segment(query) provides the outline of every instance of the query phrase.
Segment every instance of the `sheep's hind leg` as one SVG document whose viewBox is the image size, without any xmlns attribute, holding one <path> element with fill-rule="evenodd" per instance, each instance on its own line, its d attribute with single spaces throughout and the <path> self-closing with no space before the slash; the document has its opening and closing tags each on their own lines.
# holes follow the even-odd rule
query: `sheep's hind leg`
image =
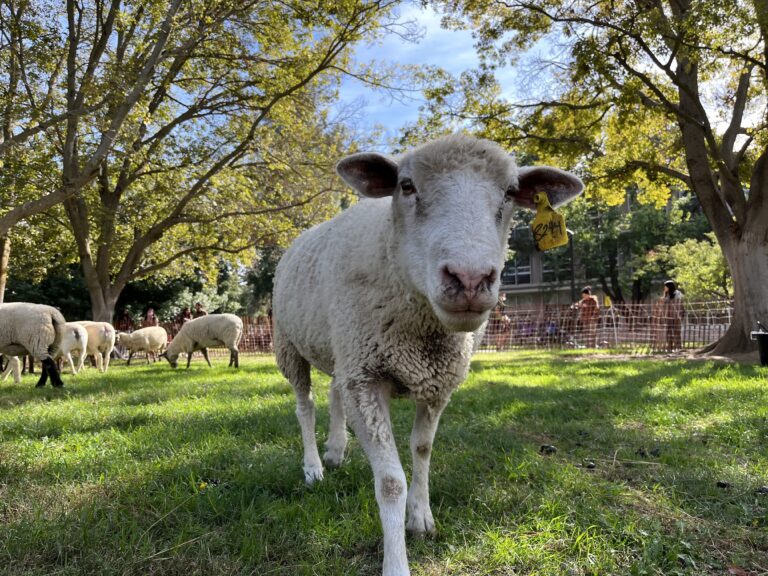
<svg viewBox="0 0 768 576">
<path fill-rule="evenodd" d="M 46 385 L 48 378 L 48 374 L 47 367 L 44 361 L 41 368 L 41 374 L 36 386 L 38 388 L 44 387 Z"/>
<path fill-rule="evenodd" d="M 44 387 L 49 377 L 50 377 L 52 386 L 57 387 L 62 387 L 63 383 L 57 370 L 56 365 L 52 358 L 49 357 L 42 360 L 41 367 L 41 377 L 35 387 Z"/>
<path fill-rule="evenodd" d="M 329 402 L 330 422 L 328 438 L 325 445 L 326 451 L 323 456 L 324 463 L 329 467 L 336 467 L 340 466 L 343 460 L 347 443 L 346 422 L 346 416 L 342 392 L 335 378 L 331 383 L 329 391 Z"/>
<path fill-rule="evenodd" d="M 315 406 L 311 389 L 310 365 L 298 352 L 292 344 L 287 343 L 278 350 L 277 359 L 278 365 L 281 371 L 290 382 L 294 390 L 297 402 L 296 414 L 300 425 L 304 450 L 303 467 L 306 483 L 310 485 L 323 479 L 323 469 L 318 450 L 315 434 Z"/>
<path fill-rule="evenodd" d="M 70 367 L 71 371 L 73 375 L 76 375 L 77 373 L 71 353 L 66 353 L 66 358 Z"/>
<path fill-rule="evenodd" d="M 407 499 L 407 511 L 408 517 L 406 529 L 416 535 L 435 532 L 435 526 L 429 502 L 429 471 L 432 446 L 440 416 L 447 402 L 433 405 L 418 401 L 414 424 L 410 440 L 410 446 L 412 455 L 413 475 Z"/>
<path fill-rule="evenodd" d="M 350 425 L 365 451 L 374 474 L 376 499 L 378 503 L 384 543 L 383 576 L 409 576 L 409 570 L 405 543 L 406 479 L 399 457 L 392 430 L 389 412 L 389 398 L 380 386 L 375 383 L 363 381 L 342 383 L 345 387 L 343 396 Z"/>
<path fill-rule="evenodd" d="M 235 347 L 230 350 L 230 358 L 229 367 L 232 367 L 234 365 L 235 368 L 239 368 L 239 350 Z"/>
</svg>

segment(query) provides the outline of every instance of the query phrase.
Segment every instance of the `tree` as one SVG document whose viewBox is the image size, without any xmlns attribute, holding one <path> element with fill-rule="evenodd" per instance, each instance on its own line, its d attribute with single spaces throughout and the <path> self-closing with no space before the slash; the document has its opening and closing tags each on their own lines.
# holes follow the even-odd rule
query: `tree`
<svg viewBox="0 0 768 576">
<path fill-rule="evenodd" d="M 682 289 L 688 301 L 729 300 L 733 297 L 732 283 L 729 274 L 727 263 L 722 252 L 719 248 L 714 234 L 710 233 L 702 240 L 689 239 L 669 247 L 658 254 L 654 255 L 655 259 L 661 260 L 669 271 L 669 277 L 674 279 Z"/>
<path fill-rule="evenodd" d="M 264 312 L 268 310 L 270 306 L 273 289 L 275 271 L 279 260 L 284 251 L 276 247 L 266 247 L 258 253 L 257 258 L 254 264 L 247 272 L 245 277 L 248 288 L 248 294 L 246 306 L 249 312 L 252 313 L 258 310 Z"/>
<path fill-rule="evenodd" d="M 639 302 L 645 299 L 653 288 L 652 281 L 657 280 L 659 275 L 668 276 L 672 273 L 666 260 L 648 259 L 648 253 L 667 253 L 670 247 L 687 239 L 698 241 L 704 239 L 708 226 L 694 199 L 686 195 L 671 200 L 662 207 L 638 201 L 638 197 L 643 197 L 643 191 L 631 189 L 626 192 L 626 202 L 612 207 L 598 197 L 580 198 L 563 209 L 568 227 L 575 231 L 574 240 L 579 259 L 585 270 L 585 278 L 589 283 L 597 279 L 603 291 L 615 302 L 620 303 L 627 301 Z"/>
<path fill-rule="evenodd" d="M 768 0 L 595 0 L 591 1 L 451 0 L 434 2 L 446 11 L 446 25 L 471 27 L 476 33 L 484 68 L 469 85 L 481 86 L 476 95 L 467 90 L 458 105 L 443 92 L 431 102 L 445 111 L 448 105 L 462 120 L 481 124 L 487 133 L 513 142 L 530 141 L 541 157 L 560 156 L 584 167 L 595 193 L 619 194 L 632 179 L 652 194 L 661 196 L 676 183 L 690 188 L 696 194 L 727 261 L 733 281 L 735 309 L 731 328 L 712 349 L 717 354 L 752 349 L 749 333 L 757 320 L 768 318 L 768 181 L 768 30 Z M 510 104 L 494 94 L 493 72 L 499 67 L 521 59 L 521 53 L 546 36 L 553 48 L 541 58 L 527 60 L 531 85 L 527 101 Z"/>
<path fill-rule="evenodd" d="M 315 200 L 334 191 L 324 177 L 344 142 L 344 134 L 328 122 L 323 110 L 334 94 L 340 72 L 347 68 L 351 44 L 381 31 L 396 0 L 347 0 L 340 2 L 292 0 L 284 2 L 214 0 L 184 3 L 177 0 L 158 0 L 137 4 L 113 0 L 69 1 L 53 21 L 59 38 L 51 57 L 62 64 L 49 77 L 64 90 L 52 93 L 51 106 L 60 105 L 62 121 L 42 131 L 56 183 L 43 188 L 64 203 L 96 319 L 110 320 L 117 300 L 127 283 L 148 275 L 174 273 L 189 265 L 194 256 L 199 265 L 213 269 L 217 253 L 240 254 L 258 245 L 285 242 L 295 228 L 325 216 L 336 201 Z M 23 217 L 12 201 L 0 219 L 0 236 Z M 35 46 L 37 36 L 25 40 Z"/>
</svg>

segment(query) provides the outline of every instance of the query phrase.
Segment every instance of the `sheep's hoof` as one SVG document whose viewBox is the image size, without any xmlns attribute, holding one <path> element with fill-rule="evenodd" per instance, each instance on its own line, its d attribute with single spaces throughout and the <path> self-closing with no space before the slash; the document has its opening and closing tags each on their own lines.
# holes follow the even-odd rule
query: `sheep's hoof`
<svg viewBox="0 0 768 576">
<path fill-rule="evenodd" d="M 305 481 L 308 486 L 310 486 L 319 481 L 323 480 L 323 471 L 322 466 L 313 466 L 309 467 L 304 468 Z"/>
<path fill-rule="evenodd" d="M 436 533 L 436 527 L 430 510 L 428 509 L 425 511 L 409 511 L 406 526 L 406 531 L 413 537 L 418 538 L 422 538 L 428 535 L 433 537 Z"/>
<path fill-rule="evenodd" d="M 323 461 L 326 467 L 331 468 L 336 468 L 340 467 L 343 461 L 344 455 L 342 450 L 341 452 L 329 450 L 324 453 L 323 457 Z"/>
</svg>

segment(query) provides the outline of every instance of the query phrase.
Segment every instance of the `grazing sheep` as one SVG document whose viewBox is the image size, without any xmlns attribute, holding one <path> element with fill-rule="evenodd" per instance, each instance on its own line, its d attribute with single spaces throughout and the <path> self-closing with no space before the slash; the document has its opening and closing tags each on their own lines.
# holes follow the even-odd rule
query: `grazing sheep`
<svg viewBox="0 0 768 576">
<path fill-rule="evenodd" d="M 178 333 L 161 356 L 166 358 L 172 367 L 177 368 L 179 355 L 183 352 L 187 354 L 187 368 L 189 368 L 192 355 L 196 350 L 201 350 L 206 361 L 211 366 L 207 351 L 208 347 L 224 346 L 230 350 L 230 359 L 229 366 L 239 367 L 239 355 L 238 346 L 243 330 L 242 319 L 232 314 L 209 314 L 184 323 Z"/>
<path fill-rule="evenodd" d="M 55 355 L 55 359 L 62 358 L 66 358 L 69 364 L 73 375 L 82 370 L 86 354 L 88 339 L 88 333 L 85 327 L 75 322 L 65 322 L 61 343 Z M 79 360 L 76 368 L 72 358 L 72 352 L 78 352 Z"/>
<path fill-rule="evenodd" d="M 21 381 L 21 363 L 18 357 L 14 356 L 8 358 L 8 362 L 5 368 L 0 376 L 0 381 L 6 381 L 12 371 L 13 374 L 14 383 L 19 384 Z"/>
<path fill-rule="evenodd" d="M 112 351 L 115 344 L 115 331 L 112 325 L 107 322 L 83 321 L 76 322 L 85 327 L 88 334 L 87 349 L 86 353 L 90 356 L 94 356 L 97 368 L 103 373 L 107 371 Z"/>
<path fill-rule="evenodd" d="M 41 387 L 45 385 L 49 377 L 54 388 L 64 386 L 52 355 L 58 349 L 62 338 L 65 320 L 62 314 L 51 306 L 19 302 L 15 303 L 0 304 L 0 354 L 11 356 L 29 355 L 41 361 L 41 375 L 36 386 Z"/>
<path fill-rule="evenodd" d="M 346 418 L 361 444 L 372 467 L 384 538 L 383 576 L 409 575 L 404 529 L 417 533 L 434 532 L 435 526 L 429 502 L 428 480 L 430 456 L 438 420 L 451 395 L 467 375 L 476 332 L 486 322 L 496 301 L 514 207 L 534 208 L 533 194 L 545 191 L 554 207 L 578 195 L 584 186 L 574 175 L 549 167 L 517 168 L 514 159 L 492 142 L 454 135 L 427 144 L 397 159 L 373 153 L 356 154 L 341 160 L 336 169 L 348 184 L 367 197 L 338 216 L 303 233 L 281 259 L 276 272 L 273 299 L 274 341 L 278 365 L 294 388 L 304 449 L 304 476 L 309 484 L 324 478 L 315 435 L 315 410 L 310 381 L 311 365 L 332 376 L 329 405 L 330 427 L 324 460 L 329 467 L 341 464 L 347 443 Z M 409 491 L 395 442 L 389 412 L 390 397 L 406 396 L 416 401 L 416 415 L 410 442 L 414 473 Z"/>
<path fill-rule="evenodd" d="M 116 343 L 126 348 L 129 352 L 127 364 L 129 366 L 133 355 L 137 352 L 142 351 L 146 353 L 147 363 L 150 363 L 150 355 L 156 360 L 156 354 L 162 352 L 166 346 L 168 341 L 168 335 L 164 328 L 157 326 L 152 326 L 137 330 L 131 333 L 119 332 L 117 334 Z"/>
</svg>

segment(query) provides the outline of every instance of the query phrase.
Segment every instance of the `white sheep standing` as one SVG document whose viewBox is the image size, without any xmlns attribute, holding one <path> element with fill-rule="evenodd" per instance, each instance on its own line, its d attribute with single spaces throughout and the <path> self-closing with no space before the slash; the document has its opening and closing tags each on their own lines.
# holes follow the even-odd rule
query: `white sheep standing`
<svg viewBox="0 0 768 576">
<path fill-rule="evenodd" d="M 116 338 L 116 343 L 124 347 L 129 351 L 129 355 L 127 365 L 129 365 L 133 355 L 137 352 L 146 352 L 147 363 L 150 363 L 150 355 L 156 360 L 155 356 L 163 351 L 167 345 L 168 341 L 167 331 L 163 328 L 159 326 L 151 326 L 139 329 L 131 333 L 118 332 Z"/>
<path fill-rule="evenodd" d="M 14 383 L 19 384 L 21 381 L 21 363 L 18 357 L 13 356 L 8 358 L 8 362 L 3 371 L 0 375 L 0 381 L 6 381 L 9 375 L 13 372 Z"/>
<path fill-rule="evenodd" d="M 570 174 L 550 167 L 517 168 L 513 158 L 492 142 L 453 135 L 427 144 L 397 159 L 378 154 L 361 152 L 341 160 L 336 169 L 344 180 L 366 198 L 338 216 L 303 233 L 281 259 L 276 272 L 273 296 L 274 339 L 278 365 L 294 388 L 304 449 L 304 473 L 307 484 L 324 478 L 315 435 L 315 408 L 311 390 L 310 366 L 333 376 L 329 393 L 330 427 L 323 460 L 330 466 L 340 465 L 347 444 L 346 419 L 358 438 L 372 467 L 384 541 L 383 576 L 409 575 L 404 529 L 417 533 L 434 532 L 435 526 L 429 502 L 428 477 L 432 444 L 440 416 L 451 395 L 467 375 L 476 331 L 485 323 L 496 301 L 514 207 L 534 208 L 533 194 L 546 191 L 553 207 L 562 204 L 582 192 L 582 181 Z M 416 415 L 410 441 L 414 472 L 409 491 L 398 454 L 389 413 L 390 397 L 404 395 L 416 401 Z"/>
<path fill-rule="evenodd" d="M 187 368 L 189 368 L 192 355 L 196 350 L 201 350 L 210 368 L 211 364 L 208 356 L 207 347 L 225 346 L 230 352 L 230 359 L 229 366 L 239 367 L 239 355 L 238 346 L 243 330 L 242 320 L 237 315 L 225 313 L 226 314 L 211 314 L 194 319 L 184 323 L 178 333 L 161 356 L 166 358 L 174 369 L 178 366 L 178 358 L 181 353 L 187 353 Z"/>
<path fill-rule="evenodd" d="M 7 356 L 29 355 L 41 361 L 41 375 L 36 386 L 43 387 L 50 376 L 53 387 L 62 387 L 63 383 L 53 357 L 62 339 L 65 320 L 62 314 L 57 309 L 46 305 L 19 302 L 0 304 L 0 354 Z"/>
<path fill-rule="evenodd" d="M 55 354 L 55 359 L 61 358 L 65 358 L 68 362 L 73 375 L 77 374 L 82 369 L 86 355 L 88 340 L 88 333 L 85 327 L 74 321 L 65 323 L 61 341 L 58 349 Z M 77 367 L 75 367 L 72 357 L 72 352 L 77 352 L 79 357 Z"/>
<path fill-rule="evenodd" d="M 111 354 L 115 344 L 115 331 L 112 325 L 108 322 L 88 321 L 78 321 L 77 323 L 85 327 L 88 334 L 87 350 L 86 351 L 87 355 L 94 356 L 96 365 L 100 372 L 105 373 L 108 369 Z"/>
</svg>

